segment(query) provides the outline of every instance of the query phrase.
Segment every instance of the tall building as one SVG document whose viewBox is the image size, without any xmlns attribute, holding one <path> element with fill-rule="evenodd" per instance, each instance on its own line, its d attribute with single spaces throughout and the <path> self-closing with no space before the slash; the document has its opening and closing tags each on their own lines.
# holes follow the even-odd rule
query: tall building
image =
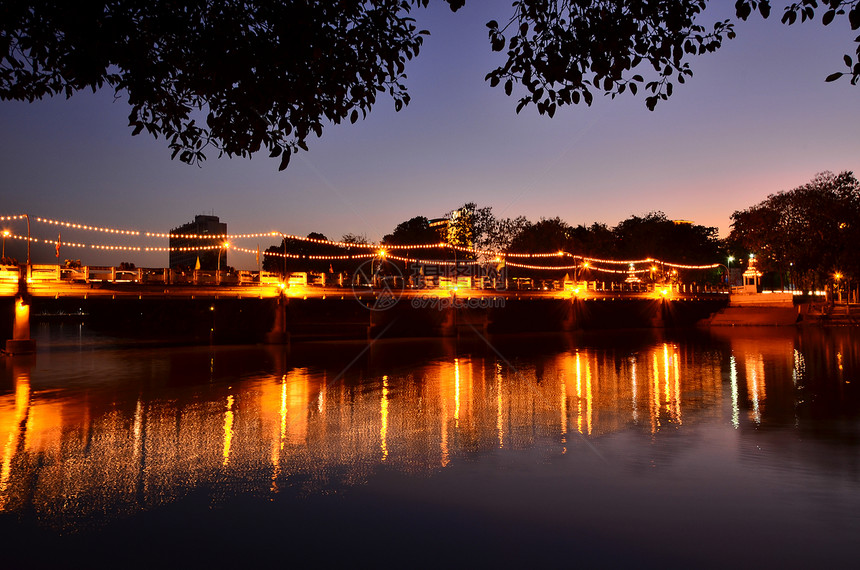
<svg viewBox="0 0 860 570">
<path fill-rule="evenodd" d="M 218 269 L 220 253 L 220 269 L 227 268 L 227 250 L 218 246 L 226 242 L 227 224 L 220 222 L 219 217 L 210 215 L 196 215 L 194 221 L 171 230 L 169 242 L 170 249 L 169 256 L 169 268 L 195 269 L 199 258 L 199 268 L 205 270 L 214 270 Z M 213 249 L 195 249 L 204 247 Z M 190 248 L 187 252 L 184 248 Z"/>
</svg>

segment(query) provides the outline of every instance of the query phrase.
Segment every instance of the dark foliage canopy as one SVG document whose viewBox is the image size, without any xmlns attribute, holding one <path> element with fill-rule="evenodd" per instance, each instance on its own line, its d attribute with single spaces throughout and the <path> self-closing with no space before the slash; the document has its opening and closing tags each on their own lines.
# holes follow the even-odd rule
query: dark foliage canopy
<svg viewBox="0 0 860 570">
<path fill-rule="evenodd" d="M 530 104 L 535 104 L 539 113 L 553 116 L 559 106 L 580 103 L 591 104 L 596 93 L 615 96 L 628 92 L 634 95 L 642 89 L 646 94 L 645 103 L 652 111 L 658 102 L 671 96 L 676 83 L 683 84 L 692 74 L 689 57 L 717 50 L 724 40 L 735 37 L 733 21 L 727 19 L 706 27 L 698 22 L 709 0 L 645 0 L 637 2 L 622 0 L 515 0 L 513 4 L 515 13 L 503 26 L 494 20 L 488 23 L 490 42 L 494 51 L 505 51 L 507 61 L 486 76 L 492 86 L 503 85 L 506 94 L 511 95 L 516 84 L 520 84 L 528 92 L 518 100 L 517 111 Z M 781 20 L 786 24 L 813 20 L 818 12 L 825 27 L 838 19 L 846 19 L 853 30 L 860 28 L 860 7 L 857 0 L 802 0 L 787 6 Z M 766 19 L 772 13 L 770 0 L 736 0 L 736 18 L 745 20 L 755 12 Z M 857 56 L 844 55 L 843 59 L 848 71 L 829 74 L 827 82 L 849 74 L 853 85 L 860 79 L 860 35 L 855 39 Z"/>
<path fill-rule="evenodd" d="M 109 88 L 129 101 L 131 134 L 145 132 L 165 139 L 174 156 L 187 163 L 200 163 L 210 148 L 228 156 L 248 156 L 261 150 L 280 160 L 280 169 L 286 168 L 294 151 L 306 148 L 311 135 L 320 136 L 325 123 L 354 122 L 368 114 L 382 93 L 391 97 L 397 110 L 410 102 L 404 81 L 406 61 L 418 55 L 426 31 L 418 30 L 410 14 L 431 0 L 163 0 L 113 0 L 74 2 L 63 0 L 23 0 L 0 3 L 0 100 L 32 101 L 48 96 Z M 516 0 L 508 23 L 488 22 L 491 49 L 505 52 L 506 60 L 486 78 L 511 96 L 517 83 L 526 90 L 516 110 L 534 103 L 541 114 L 553 115 L 559 105 L 591 103 L 595 94 L 647 93 L 645 102 L 649 109 L 672 94 L 673 86 L 691 76 L 689 57 L 718 49 L 724 38 L 734 37 L 733 21 L 725 20 L 706 27 L 697 22 L 709 0 Z M 846 19 L 853 30 L 860 28 L 860 0 L 801 0 L 788 6 L 782 16 L 784 24 L 820 19 L 823 25 Z M 737 0 L 735 17 L 770 16 L 770 0 Z M 828 82 L 847 74 L 854 85 L 860 78 L 860 46 L 855 57 L 844 55 L 846 70 L 828 75 Z M 438 0 L 457 10 L 465 0 Z"/>
<path fill-rule="evenodd" d="M 735 211 L 732 216 L 732 228 L 728 241 L 734 254 L 751 252 L 757 257 L 759 268 L 789 276 L 793 282 L 807 289 L 821 286 L 830 281 L 836 272 L 860 279 L 860 183 L 852 172 L 846 171 L 837 175 L 829 172 L 820 173 L 810 182 L 794 189 L 772 195 L 762 202 L 742 211 Z"/>
<path fill-rule="evenodd" d="M 512 239 L 509 251 L 525 253 L 540 253 L 556 251 L 564 251 L 589 257 L 631 259 L 655 258 L 676 263 L 689 264 L 709 264 L 721 257 L 721 245 L 716 228 L 669 220 L 663 212 L 652 212 L 643 217 L 634 215 L 620 222 L 613 228 L 597 223 L 587 226 L 572 227 L 559 218 L 544 219 L 526 226 Z"/>
<path fill-rule="evenodd" d="M 205 160 L 204 150 L 211 146 L 227 156 L 247 156 L 263 149 L 280 159 L 280 169 L 286 168 L 293 151 L 306 148 L 310 134 L 321 135 L 324 122 L 355 121 L 370 111 L 380 93 L 389 93 L 397 110 L 410 101 L 403 82 L 405 62 L 418 54 L 423 38 L 409 14 L 414 4 L 426 4 L 428 0 L 310 0 L 306 1 L 118 0 L 71 2 L 64 0 L 32 0 L 0 3 L 0 98 L 30 101 L 58 94 L 70 96 L 77 91 L 109 87 L 129 99 L 132 135 L 143 131 L 166 138 L 174 157 L 191 164 Z M 463 1 L 448 0 L 453 8 Z"/>
</svg>

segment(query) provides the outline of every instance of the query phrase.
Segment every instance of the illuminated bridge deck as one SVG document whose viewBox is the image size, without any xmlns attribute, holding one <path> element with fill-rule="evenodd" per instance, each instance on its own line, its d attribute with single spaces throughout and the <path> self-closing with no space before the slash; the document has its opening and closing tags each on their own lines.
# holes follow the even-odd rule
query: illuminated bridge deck
<svg viewBox="0 0 860 570">
<path fill-rule="evenodd" d="M 23 292 L 32 297 L 43 298 L 72 298 L 76 299 L 105 298 L 124 299 L 195 298 L 276 298 L 282 295 L 295 299 L 352 297 L 363 299 L 380 296 L 413 299 L 451 298 L 550 299 L 610 300 L 617 299 L 714 299 L 729 296 L 726 288 L 690 283 L 653 284 L 588 281 L 539 289 L 493 288 L 470 286 L 470 284 L 413 287 L 402 282 L 327 286 L 283 281 L 273 274 L 247 271 L 233 273 L 209 271 L 197 271 L 187 275 L 177 274 L 166 269 L 139 269 L 127 271 L 101 267 L 97 268 L 85 267 L 72 270 L 50 265 L 37 265 L 32 267 L 29 279 L 21 279 L 16 268 L 5 268 L 0 274 L 0 296 L 13 297 Z"/>
</svg>

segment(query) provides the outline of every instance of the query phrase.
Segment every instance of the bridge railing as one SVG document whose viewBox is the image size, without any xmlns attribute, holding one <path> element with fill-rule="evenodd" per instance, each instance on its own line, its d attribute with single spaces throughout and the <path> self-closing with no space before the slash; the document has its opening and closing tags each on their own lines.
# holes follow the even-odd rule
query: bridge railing
<svg viewBox="0 0 860 570">
<path fill-rule="evenodd" d="M 308 272 L 293 272 L 284 280 L 279 274 L 265 271 L 247 271 L 180 270 L 163 268 L 123 268 L 104 266 L 65 267 L 47 264 L 30 265 L 30 282 L 98 283 L 102 282 L 173 285 L 218 286 L 278 285 L 282 283 L 287 287 L 349 287 L 359 285 L 371 288 L 400 287 L 411 289 L 475 290 L 561 292 L 577 290 L 579 294 L 598 293 L 624 293 L 643 294 L 657 291 L 675 294 L 724 294 L 730 291 L 725 285 L 694 283 L 658 283 L 611 281 L 576 281 L 555 279 L 509 278 L 503 282 L 497 279 L 466 277 L 453 278 L 436 276 L 419 279 L 374 276 L 375 283 L 358 283 L 347 276 Z M 24 266 L 0 266 L 0 282 L 15 283 L 25 273 Z"/>
<path fill-rule="evenodd" d="M 0 281 L 9 282 L 15 281 L 16 283 L 19 278 L 19 270 L 18 266 L 14 265 L 0 265 Z"/>
</svg>

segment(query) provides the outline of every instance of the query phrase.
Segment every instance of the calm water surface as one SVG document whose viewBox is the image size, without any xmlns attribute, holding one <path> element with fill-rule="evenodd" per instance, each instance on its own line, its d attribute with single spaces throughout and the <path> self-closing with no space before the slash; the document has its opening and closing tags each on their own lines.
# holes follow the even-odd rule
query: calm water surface
<svg viewBox="0 0 860 570">
<path fill-rule="evenodd" d="M 41 325 L 37 357 L 0 359 L 0 558 L 3 567 L 111 567 L 263 565 L 378 567 L 582 565 L 660 567 L 813 567 L 854 566 L 860 521 L 860 329 L 738 329 L 675 333 L 647 331 L 470 339 L 297 344 L 291 347 L 141 347 L 91 335 L 83 325 Z"/>
</svg>

